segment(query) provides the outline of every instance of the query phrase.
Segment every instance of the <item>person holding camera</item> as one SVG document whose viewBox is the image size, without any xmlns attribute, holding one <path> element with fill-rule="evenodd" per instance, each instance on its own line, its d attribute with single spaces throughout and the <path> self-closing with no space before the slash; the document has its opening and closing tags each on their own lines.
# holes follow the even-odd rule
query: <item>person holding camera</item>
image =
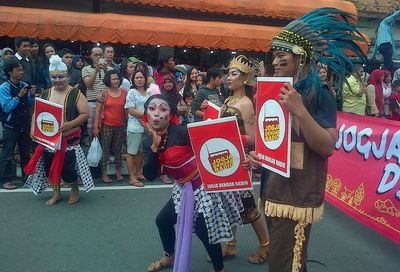
<svg viewBox="0 0 400 272">
<path fill-rule="evenodd" d="M 86 98 L 88 102 L 89 108 L 88 131 L 89 135 L 92 135 L 92 121 L 95 115 L 96 109 L 96 98 L 103 90 L 107 89 L 103 82 L 106 72 L 113 69 L 112 67 L 108 66 L 105 58 L 104 57 L 104 52 L 102 48 L 98 46 L 92 48 L 90 57 L 92 61 L 92 65 L 85 66 L 82 70 L 82 78 L 87 88 Z"/>
<path fill-rule="evenodd" d="M 28 163 L 31 146 L 30 132 L 31 108 L 34 103 L 36 87 L 28 84 L 22 81 L 24 74 L 24 68 L 17 58 L 13 58 L 5 62 L 4 71 L 9 80 L 0 85 L 0 116 L 3 127 L 3 148 L 0 160 L 0 182 L 4 189 L 12 190 L 17 187 L 11 183 L 11 179 L 15 176 L 15 169 L 12 165 L 14 158 L 14 151 L 18 142 L 20 155 L 21 169 Z M 25 177 L 24 172 L 22 177 Z"/>
</svg>

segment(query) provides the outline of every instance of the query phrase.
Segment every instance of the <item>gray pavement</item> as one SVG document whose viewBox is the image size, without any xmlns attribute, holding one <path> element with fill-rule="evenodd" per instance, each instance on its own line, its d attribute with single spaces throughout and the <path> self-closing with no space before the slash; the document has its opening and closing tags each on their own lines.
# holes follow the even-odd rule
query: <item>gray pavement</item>
<svg viewBox="0 0 400 272">
<path fill-rule="evenodd" d="M 147 271 L 147 265 L 163 254 L 154 220 L 158 212 L 168 199 L 171 193 L 171 187 L 163 185 L 159 182 L 153 182 L 143 189 L 135 189 L 125 184 L 107 186 L 99 183 L 95 190 L 87 194 L 82 192 L 80 201 L 76 206 L 65 203 L 69 192 L 63 192 L 64 200 L 52 207 L 46 207 L 45 202 L 51 195 L 49 191 L 40 196 L 35 196 L 27 190 L 8 192 L 0 189 L 0 272 L 76 272 L 80 271 L 91 272 L 126 272 Z M 346 271 L 396 272 L 400 271 L 400 247 L 377 233 L 356 222 L 327 203 L 324 219 L 313 227 L 309 250 L 309 272 Z M 267 265 L 254 265 L 247 263 L 246 257 L 257 249 L 257 238 L 249 225 L 238 230 L 238 257 L 225 263 L 228 272 L 244 272 L 267 271 Z M 194 237 L 191 272 L 206 272 L 211 266 L 206 260 L 206 253 L 198 239 Z M 162 271 L 171 271 L 169 268 Z"/>
</svg>

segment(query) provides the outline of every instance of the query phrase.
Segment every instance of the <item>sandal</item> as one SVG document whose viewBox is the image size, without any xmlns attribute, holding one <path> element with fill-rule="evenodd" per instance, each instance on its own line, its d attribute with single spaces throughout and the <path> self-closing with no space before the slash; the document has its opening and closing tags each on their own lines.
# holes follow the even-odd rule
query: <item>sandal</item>
<svg viewBox="0 0 400 272">
<path fill-rule="evenodd" d="M 122 182 L 124 179 L 124 177 L 120 178 L 119 179 L 116 175 L 116 181 L 118 182 Z"/>
<path fill-rule="evenodd" d="M 7 182 L 3 184 L 2 187 L 7 190 L 13 190 L 17 188 L 18 187 L 10 182 Z"/>
<path fill-rule="evenodd" d="M 235 257 L 236 257 L 237 251 L 236 246 L 236 242 L 225 242 L 225 244 L 222 250 L 223 258 L 226 259 L 231 259 Z"/>
<path fill-rule="evenodd" d="M 160 177 L 161 181 L 165 184 L 171 184 L 172 182 L 168 176 L 166 175 L 161 175 Z"/>
<path fill-rule="evenodd" d="M 164 259 L 162 258 L 150 264 L 148 268 L 148 271 L 151 272 L 159 271 L 165 268 L 172 267 L 173 265 L 173 260 L 169 263 L 166 264 L 164 263 L 163 262 Z"/>
<path fill-rule="evenodd" d="M 143 175 L 140 175 L 136 176 L 136 179 L 142 182 L 144 181 L 148 181 L 147 180 Z"/>
<path fill-rule="evenodd" d="M 102 176 L 101 179 L 102 182 L 105 183 L 112 183 L 112 180 L 107 176 Z"/>
<path fill-rule="evenodd" d="M 267 241 L 267 242 L 263 244 L 259 244 L 259 248 L 257 252 L 253 255 L 248 257 L 247 261 L 253 264 L 262 264 L 266 262 L 267 262 L 268 256 L 269 241 Z"/>
<path fill-rule="evenodd" d="M 142 182 L 138 181 L 133 182 L 129 181 L 129 184 L 136 187 L 144 187 L 144 184 Z"/>
</svg>

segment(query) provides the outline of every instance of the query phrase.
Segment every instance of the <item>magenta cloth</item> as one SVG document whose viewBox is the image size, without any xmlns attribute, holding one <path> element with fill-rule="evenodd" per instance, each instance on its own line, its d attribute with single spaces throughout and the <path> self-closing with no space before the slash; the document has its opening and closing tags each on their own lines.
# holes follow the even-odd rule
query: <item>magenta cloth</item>
<svg viewBox="0 0 400 272">
<path fill-rule="evenodd" d="M 351 114 L 337 112 L 337 134 L 336 151 L 329 159 L 329 165 L 325 197 L 327 201 L 351 217 L 397 243 L 400 244 L 400 166 L 399 162 L 400 122 Z"/>
<path fill-rule="evenodd" d="M 194 214 L 194 195 L 192 186 L 191 182 L 187 182 L 182 189 L 182 193 L 180 207 L 177 220 L 176 235 L 175 256 L 174 261 L 173 272 L 185 272 L 190 271 L 191 245 L 192 245 L 193 220 Z"/>
</svg>

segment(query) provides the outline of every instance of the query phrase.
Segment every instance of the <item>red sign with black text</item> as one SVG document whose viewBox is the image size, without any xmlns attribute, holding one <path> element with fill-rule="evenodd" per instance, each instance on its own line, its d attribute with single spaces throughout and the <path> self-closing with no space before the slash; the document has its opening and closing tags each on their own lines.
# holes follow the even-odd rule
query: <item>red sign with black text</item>
<svg viewBox="0 0 400 272">
<path fill-rule="evenodd" d="M 337 119 L 337 134 L 336 151 L 329 159 L 328 175 L 326 189 L 326 200 L 344 212 L 360 222 L 370 227 L 396 242 L 400 244 L 400 126 L 400 122 L 388 120 L 338 112 Z"/>
<path fill-rule="evenodd" d="M 245 154 L 236 118 L 232 116 L 224 118 L 193 123 L 188 124 L 188 129 L 192 146 L 196 159 L 197 164 L 204 188 L 206 192 L 236 191 L 241 190 L 252 190 L 252 184 L 249 172 L 245 169 L 243 165 L 245 158 Z"/>
<path fill-rule="evenodd" d="M 35 98 L 35 106 L 34 119 L 35 121 L 32 125 L 34 126 L 33 135 L 36 142 L 49 148 L 55 150 L 60 148 L 62 135 L 60 129 L 63 125 L 63 106 L 40 98 Z"/>
<path fill-rule="evenodd" d="M 255 150 L 260 157 L 262 166 L 285 177 L 290 177 L 290 160 L 291 126 L 291 115 L 288 110 L 279 103 L 279 98 L 280 88 L 287 83 L 292 83 L 292 78 L 274 77 L 258 77 L 257 82 L 256 111 L 256 127 Z"/>
</svg>

